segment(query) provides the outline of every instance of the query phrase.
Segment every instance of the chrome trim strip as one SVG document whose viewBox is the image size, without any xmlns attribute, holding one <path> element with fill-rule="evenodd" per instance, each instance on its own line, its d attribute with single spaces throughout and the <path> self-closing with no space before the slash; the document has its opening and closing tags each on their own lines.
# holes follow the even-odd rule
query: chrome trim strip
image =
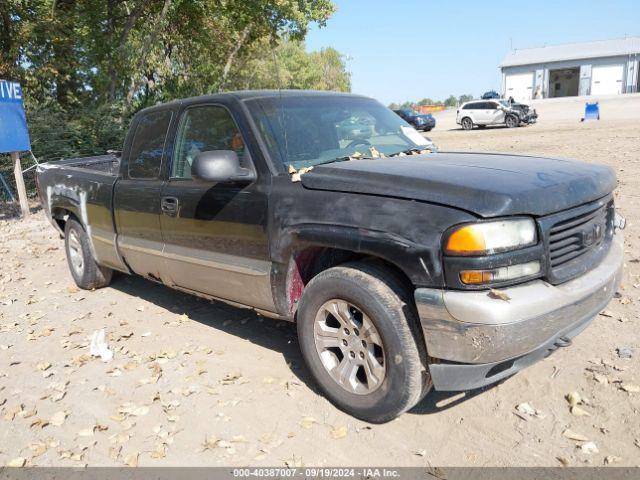
<svg viewBox="0 0 640 480">
<path fill-rule="evenodd" d="M 163 255 L 164 243 L 135 237 L 124 236 L 121 234 L 117 236 L 116 240 L 118 248 L 125 250 L 129 250 L 162 257 Z"/>
<path fill-rule="evenodd" d="M 270 270 L 270 262 L 262 260 L 253 259 L 192 248 L 173 245 L 165 245 L 163 256 L 168 259 L 178 261 L 189 263 L 210 268 L 219 269 L 254 276 L 261 276 L 268 275 Z"/>
</svg>

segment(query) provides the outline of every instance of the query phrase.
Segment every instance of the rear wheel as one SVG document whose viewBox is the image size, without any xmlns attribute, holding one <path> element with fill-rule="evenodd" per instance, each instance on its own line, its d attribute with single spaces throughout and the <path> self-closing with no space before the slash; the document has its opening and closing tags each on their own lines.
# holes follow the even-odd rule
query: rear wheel
<svg viewBox="0 0 640 480">
<path fill-rule="evenodd" d="M 96 263 L 91 252 L 88 235 L 83 227 L 77 220 L 71 218 L 66 222 L 65 229 L 65 246 L 69 268 L 73 278 L 77 286 L 84 289 L 92 289 L 104 287 L 110 284 L 113 273 L 111 269 L 100 266 Z"/>
<path fill-rule="evenodd" d="M 461 120 L 461 125 L 463 129 L 468 131 L 473 129 L 473 122 L 470 117 L 466 117 Z"/>
<path fill-rule="evenodd" d="M 426 351 L 418 325 L 417 314 L 405 288 L 393 272 L 375 264 L 351 263 L 326 270 L 312 279 L 307 286 L 301 299 L 297 316 L 299 341 L 304 359 L 312 375 L 327 397 L 337 406 L 353 416 L 374 423 L 389 421 L 414 406 L 431 386 L 430 377 L 425 369 Z"/>
<path fill-rule="evenodd" d="M 513 128 L 518 127 L 520 123 L 519 118 L 514 115 L 508 115 L 505 119 L 505 123 L 508 128 Z"/>
</svg>

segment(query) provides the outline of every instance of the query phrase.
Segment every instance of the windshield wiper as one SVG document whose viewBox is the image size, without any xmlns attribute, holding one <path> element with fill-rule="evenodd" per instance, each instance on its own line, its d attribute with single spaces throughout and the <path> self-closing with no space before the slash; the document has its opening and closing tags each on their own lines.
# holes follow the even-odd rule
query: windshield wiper
<svg viewBox="0 0 640 480">
<path fill-rule="evenodd" d="M 420 148 L 415 147 L 398 152 L 397 152 L 387 155 L 390 157 L 402 156 L 403 154 L 406 155 L 421 154 L 421 153 L 426 151 L 432 154 L 435 150 L 432 148 Z"/>
<path fill-rule="evenodd" d="M 345 156 L 337 157 L 333 159 L 325 161 L 315 164 L 315 166 L 347 161 L 351 160 L 364 159 L 371 159 L 374 157 L 359 156 L 347 155 Z"/>
</svg>

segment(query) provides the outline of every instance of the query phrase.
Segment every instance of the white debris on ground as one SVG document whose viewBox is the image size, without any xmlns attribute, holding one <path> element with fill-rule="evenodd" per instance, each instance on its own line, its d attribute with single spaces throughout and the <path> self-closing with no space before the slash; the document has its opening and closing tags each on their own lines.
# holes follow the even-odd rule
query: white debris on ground
<svg viewBox="0 0 640 480">
<path fill-rule="evenodd" d="M 90 345 L 90 354 L 93 356 L 99 356 L 103 362 L 110 362 L 113 358 L 113 353 L 108 347 L 104 328 L 94 331 L 91 336 Z"/>
</svg>

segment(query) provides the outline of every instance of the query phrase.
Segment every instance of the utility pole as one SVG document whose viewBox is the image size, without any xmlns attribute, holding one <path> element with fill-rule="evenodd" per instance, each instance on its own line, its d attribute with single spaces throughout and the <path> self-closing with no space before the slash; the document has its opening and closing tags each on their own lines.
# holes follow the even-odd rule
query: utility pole
<svg viewBox="0 0 640 480">
<path fill-rule="evenodd" d="M 24 218 L 28 217 L 30 214 L 25 185 L 22 171 L 21 166 L 20 157 L 18 152 L 11 152 L 10 155 L 13 163 L 14 169 L 14 174 L 21 212 Z"/>
</svg>

